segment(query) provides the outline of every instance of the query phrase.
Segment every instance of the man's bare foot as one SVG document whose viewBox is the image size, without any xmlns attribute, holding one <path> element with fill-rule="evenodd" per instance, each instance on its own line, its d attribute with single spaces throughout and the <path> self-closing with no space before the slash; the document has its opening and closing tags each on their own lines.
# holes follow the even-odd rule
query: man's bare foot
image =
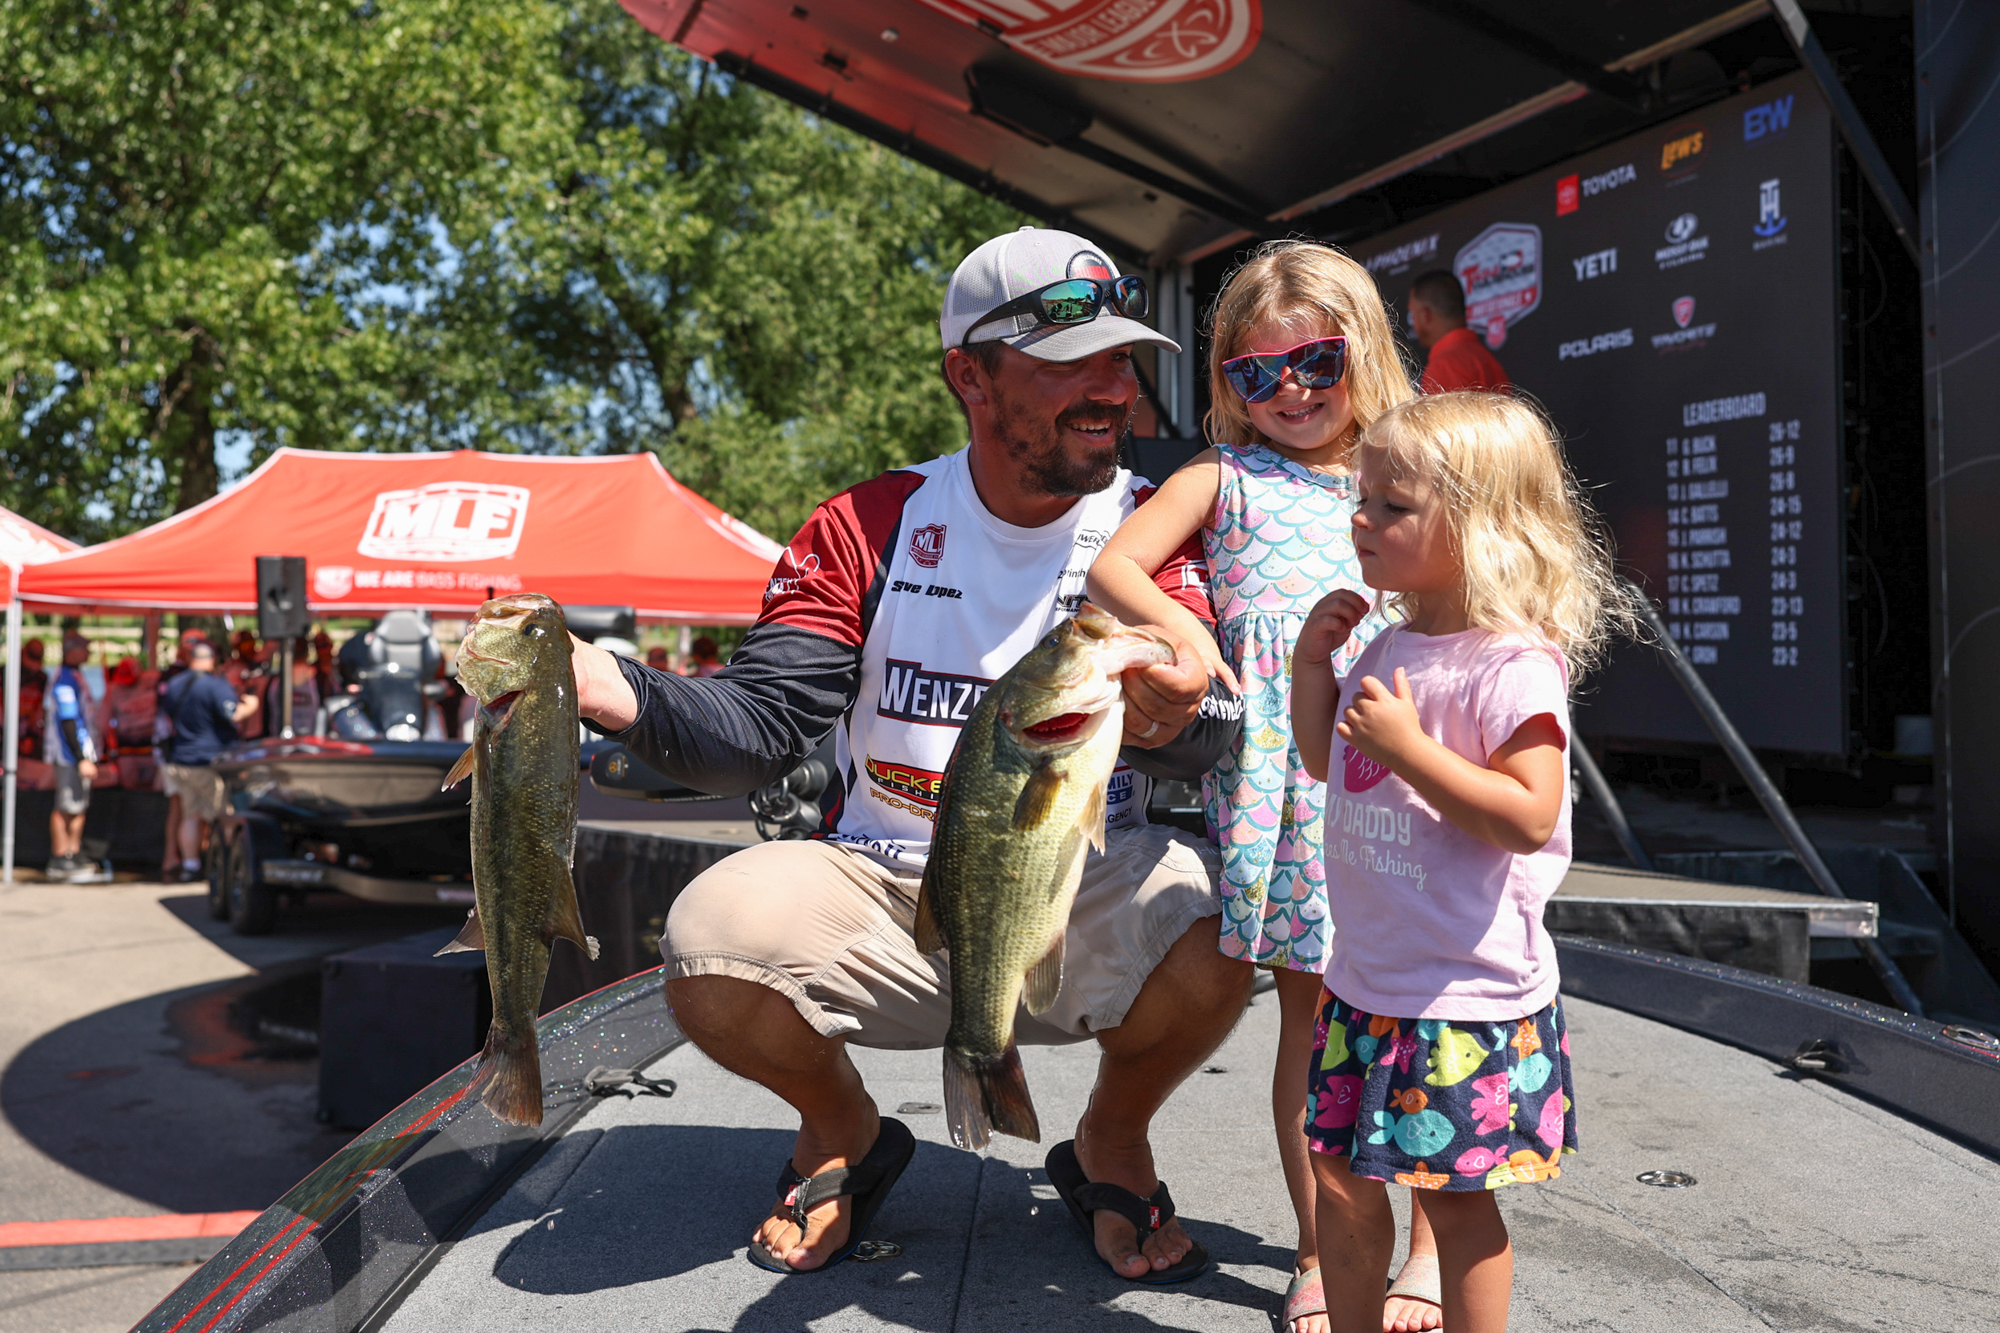
<svg viewBox="0 0 2000 1333">
<path fill-rule="evenodd" d="M 808 1224 L 803 1235 L 779 1204 L 755 1231 L 752 1240 L 762 1244 L 771 1255 L 797 1270 L 817 1269 L 846 1243 L 852 1211 L 852 1197 L 844 1194 L 814 1207 L 806 1216 Z M 846 1125 L 819 1124 L 802 1126 L 795 1144 L 791 1167 L 807 1179 L 830 1169 L 858 1164 L 874 1144 L 880 1132 L 880 1120 L 874 1103 L 868 1100 L 862 1117 Z"/>
<path fill-rule="evenodd" d="M 1102 1209 L 1093 1214 L 1095 1251 L 1120 1275 L 1132 1280 L 1173 1266 L 1189 1254 L 1194 1245 L 1176 1218 L 1170 1219 L 1141 1246 L 1137 1245 L 1137 1234 L 1131 1222 L 1114 1211 Z M 1074 1143 L 1078 1162 L 1088 1180 L 1120 1186 L 1146 1200 L 1160 1187 L 1149 1144 L 1142 1140 L 1135 1144 L 1116 1144 L 1088 1133 L 1087 1117 L 1077 1125 Z"/>
</svg>

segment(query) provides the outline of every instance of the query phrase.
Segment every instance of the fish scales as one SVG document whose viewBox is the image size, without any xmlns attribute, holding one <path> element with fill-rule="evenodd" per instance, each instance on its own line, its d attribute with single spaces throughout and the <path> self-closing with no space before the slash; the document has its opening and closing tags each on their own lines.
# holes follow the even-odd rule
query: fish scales
<svg viewBox="0 0 2000 1333">
<path fill-rule="evenodd" d="M 472 743 L 446 783 L 467 775 L 472 779 L 471 834 L 475 908 L 458 940 L 449 948 L 485 950 L 494 1014 L 476 1078 L 485 1104 L 501 1119 L 537 1126 L 543 1117 L 536 1023 L 554 939 L 569 938 L 595 959 L 597 942 L 582 933 L 571 870 L 576 834 L 579 763 L 577 703 L 570 641 L 559 605 L 538 594 L 517 594 L 487 602 L 472 622 L 459 658 L 459 679 L 478 702 Z"/>
<path fill-rule="evenodd" d="M 1016 1011 L 1024 1000 L 1031 1014 L 1046 1011 L 1060 989 L 1063 937 L 1089 846 L 1102 846 L 1108 783 L 1122 738 L 1122 699 L 1118 678 L 1125 669 L 1173 659 L 1173 649 L 1152 635 L 1127 629 L 1101 610 L 1088 606 L 1048 634 L 990 688 L 963 730 L 942 785 L 935 831 L 920 897 L 916 943 L 927 952 L 945 946 L 950 952 L 952 1017 L 945 1043 L 944 1077 L 947 1118 L 955 1143 L 982 1148 L 994 1130 L 1039 1142 L 1039 1126 L 1012 1035 Z"/>
</svg>

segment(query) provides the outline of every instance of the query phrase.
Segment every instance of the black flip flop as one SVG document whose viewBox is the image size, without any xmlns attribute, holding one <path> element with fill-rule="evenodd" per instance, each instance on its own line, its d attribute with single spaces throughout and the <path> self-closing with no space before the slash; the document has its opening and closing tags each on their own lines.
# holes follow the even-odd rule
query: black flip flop
<svg viewBox="0 0 2000 1333">
<path fill-rule="evenodd" d="M 777 1201 L 788 1217 L 804 1234 L 807 1224 L 806 1214 L 818 1205 L 841 1195 L 853 1196 L 849 1236 L 845 1245 L 816 1268 L 798 1269 L 787 1264 L 754 1238 L 749 1244 L 747 1257 L 754 1266 L 774 1272 L 802 1275 L 827 1271 L 853 1255 L 863 1242 L 867 1227 L 911 1160 L 915 1149 L 915 1138 L 902 1122 L 883 1116 L 877 1140 L 861 1161 L 850 1167 L 834 1168 L 807 1179 L 794 1170 L 788 1157 L 782 1165 L 777 1184 Z"/>
<path fill-rule="evenodd" d="M 1072 1140 L 1057 1144 L 1044 1161 L 1048 1176 L 1091 1246 L 1092 1254 L 1118 1277 L 1124 1277 L 1096 1252 L 1092 1213 L 1108 1209 L 1126 1218 L 1135 1227 L 1137 1243 L 1141 1245 L 1176 1215 L 1167 1186 L 1163 1181 L 1148 1200 L 1114 1184 L 1089 1181 L 1079 1163 Z M 1181 1261 L 1164 1270 L 1150 1270 L 1145 1276 L 1124 1279 L 1141 1285 L 1167 1285 L 1192 1279 L 1207 1268 L 1211 1259 L 1203 1246 L 1191 1240 L 1191 1248 Z"/>
</svg>

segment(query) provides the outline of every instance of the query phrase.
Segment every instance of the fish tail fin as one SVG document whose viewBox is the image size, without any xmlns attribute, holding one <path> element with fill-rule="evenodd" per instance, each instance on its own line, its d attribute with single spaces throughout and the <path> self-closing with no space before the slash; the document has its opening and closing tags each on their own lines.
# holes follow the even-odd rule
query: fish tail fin
<svg viewBox="0 0 2000 1333">
<path fill-rule="evenodd" d="M 482 1102 L 499 1120 L 538 1127 L 543 1118 L 543 1092 L 537 1041 L 534 1032 L 518 1037 L 504 1037 L 496 1023 L 490 1028 L 472 1087 L 483 1087 Z"/>
<path fill-rule="evenodd" d="M 1039 1143 L 1039 1126 L 1016 1045 L 1011 1040 L 999 1057 L 978 1057 L 945 1047 L 944 1084 L 947 1118 L 954 1144 L 974 1151 L 986 1147 L 993 1131 Z"/>
</svg>

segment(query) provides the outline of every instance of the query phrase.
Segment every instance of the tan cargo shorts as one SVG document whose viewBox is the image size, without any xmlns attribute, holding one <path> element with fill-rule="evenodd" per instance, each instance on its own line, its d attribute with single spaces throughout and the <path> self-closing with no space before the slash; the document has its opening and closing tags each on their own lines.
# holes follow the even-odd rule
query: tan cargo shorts
<svg viewBox="0 0 2000 1333">
<path fill-rule="evenodd" d="M 727 975 L 765 985 L 785 995 L 819 1033 L 874 1048 L 921 1049 L 940 1047 L 950 1020 L 949 958 L 919 953 L 912 936 L 921 871 L 843 844 L 816 840 L 765 842 L 731 855 L 699 875 L 676 897 L 660 945 L 668 977 Z M 1198 920 L 1220 914 L 1218 855 L 1204 842 L 1171 827 L 1144 826 L 1111 832 L 1104 855 L 1089 855 L 1067 929 L 1064 980 L 1054 1007 L 1037 1017 L 1018 1011 L 1015 1034 L 1022 1044 L 1069 1044 L 1121 1023 L 1143 984 L 1174 943 Z"/>
<path fill-rule="evenodd" d="M 195 819 L 207 823 L 217 820 L 227 809 L 225 782 L 221 775 L 208 766 L 166 764 L 161 765 L 163 788 L 169 797 L 178 795 L 182 801 L 182 817 Z"/>
</svg>

